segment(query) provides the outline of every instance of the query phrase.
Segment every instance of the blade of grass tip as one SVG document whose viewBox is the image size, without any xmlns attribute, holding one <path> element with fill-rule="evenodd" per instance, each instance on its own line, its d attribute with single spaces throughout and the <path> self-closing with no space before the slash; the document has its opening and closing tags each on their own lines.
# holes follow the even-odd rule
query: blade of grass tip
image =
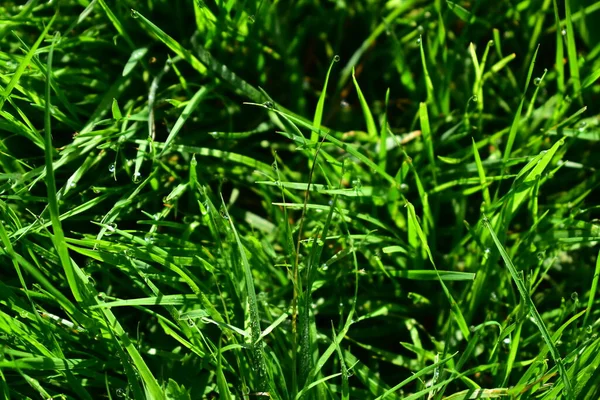
<svg viewBox="0 0 600 400">
<path fill-rule="evenodd" d="M 571 0 L 565 0 L 566 28 L 567 49 L 570 78 L 573 83 L 574 94 L 578 96 L 580 104 L 582 103 L 580 74 L 575 41 L 575 32 L 573 27 L 571 11 Z"/>
<path fill-rule="evenodd" d="M 77 302 L 81 302 L 83 297 L 80 291 L 79 282 L 75 274 L 64 238 L 61 222 L 56 191 L 56 185 L 53 166 L 53 150 L 51 130 L 51 76 L 54 47 L 59 35 L 55 34 L 48 54 L 45 99 L 44 125 L 45 135 L 45 156 L 46 180 L 48 204 L 54 235 L 52 239 L 56 248 L 67 279 L 68 284 Z"/>
<path fill-rule="evenodd" d="M 0 96 L 0 110 L 2 110 L 5 102 L 18 82 L 28 66 L 32 58 L 40 45 L 45 38 L 49 31 L 58 13 L 56 13 L 51 19 L 39 37 L 23 58 L 16 70 L 13 74 L 11 79 L 1 95 Z"/>
<path fill-rule="evenodd" d="M 517 109 L 510 128 L 509 135 L 506 146 L 503 156 L 503 162 L 505 165 L 511 155 L 512 149 L 516 136 L 520 123 L 521 115 L 525 100 L 526 93 L 529 86 L 535 63 L 539 49 L 539 45 L 538 45 L 535 52 L 530 65 L 527 76 L 525 86 L 519 105 Z M 502 175 L 503 174 L 504 170 L 503 168 Z"/>
<path fill-rule="evenodd" d="M 173 127 L 166 140 L 162 149 L 157 157 L 160 158 L 168 148 L 175 138 L 189 117 L 195 110 L 198 106 L 202 100 L 211 89 L 206 86 L 204 86 L 199 89 L 189 101 Z"/>
<path fill-rule="evenodd" d="M 251 341 L 252 339 L 251 349 L 251 353 L 253 369 L 257 375 L 258 385 L 254 390 L 256 392 L 269 392 L 269 384 L 268 375 L 263 352 L 262 344 L 258 343 L 261 335 L 260 320 L 257 301 L 252 272 L 245 251 L 234 224 L 228 212 L 225 202 L 221 194 L 221 199 L 226 218 L 228 221 L 238 248 L 240 260 L 243 268 L 249 307 L 250 327 Z"/>
<path fill-rule="evenodd" d="M 383 116 L 383 120 L 380 132 L 379 145 L 379 165 L 381 169 L 385 171 L 387 163 L 387 145 L 388 119 L 387 112 L 389 105 L 389 101 L 390 89 L 388 88 L 386 92 L 385 101 L 385 108 Z"/>
<path fill-rule="evenodd" d="M 584 319 L 583 326 L 586 327 L 588 326 L 588 322 L 591 312 L 593 308 L 593 305 L 597 291 L 599 276 L 600 278 L 600 251 L 597 257 L 596 265 L 589 296 L 588 303 Z"/>
<path fill-rule="evenodd" d="M 409 201 L 406 205 L 408 209 L 409 219 L 412 219 L 416 233 L 422 244 L 435 271 L 436 271 L 438 279 L 447 298 L 450 304 L 451 311 L 455 318 L 461 332 L 466 340 L 469 340 L 470 336 L 470 331 L 463 315 L 461 311 L 446 285 L 445 284 L 438 271 L 434 261 L 425 235 L 422 230 L 418 221 L 414 207 Z"/>
<path fill-rule="evenodd" d="M 528 308 L 528 312 L 539 330 L 543 339 L 551 354 L 554 361 L 557 365 L 566 393 L 567 399 L 574 399 L 573 390 L 562 359 L 548 331 L 542 318 L 537 310 L 521 277 L 501 242 L 498 238 L 485 214 L 483 218 L 483 223 L 489 232 L 505 263 L 518 290 L 524 305 Z"/>
<path fill-rule="evenodd" d="M 430 75 L 428 71 L 426 59 L 424 51 L 422 34 L 417 40 L 419 45 L 422 64 L 425 79 L 427 95 L 427 102 L 431 107 L 434 115 L 438 115 L 438 110 L 437 105 L 435 99 L 435 93 L 433 83 Z"/>
<path fill-rule="evenodd" d="M 367 102 L 359 86 L 355 76 L 355 71 L 353 68 L 352 73 L 352 77 L 359 101 L 363 114 L 367 129 L 367 132 L 370 138 L 374 140 L 377 136 L 377 131 L 374 119 Z"/>
<path fill-rule="evenodd" d="M 122 113 L 118 104 L 118 103 L 117 99 L 113 99 L 113 102 L 111 107 L 112 115 L 114 120 L 118 121 L 122 119 Z"/>
<path fill-rule="evenodd" d="M 472 137 L 472 144 L 473 152 L 479 177 L 482 188 L 483 196 L 486 207 L 489 207 L 491 204 L 491 199 L 488 185 L 487 184 L 487 180 L 485 172 L 477 147 L 475 140 Z"/>
<path fill-rule="evenodd" d="M 515 52 L 505 58 L 502 51 L 502 43 L 500 35 L 500 31 L 494 27 L 493 34 L 496 51 L 498 58 L 503 59 L 510 57 L 510 59 L 514 59 L 516 56 Z M 512 86 L 514 90 L 518 90 L 518 85 L 512 69 L 507 68 L 507 75 Z M 492 67 L 492 71 L 496 72 L 498 71 L 494 71 L 494 67 Z"/>
<path fill-rule="evenodd" d="M 328 84 L 329 78 L 334 64 L 340 61 L 340 57 L 336 54 L 331 62 L 328 70 L 326 76 L 323 88 L 321 93 L 316 107 L 314 116 L 313 121 L 313 126 L 318 130 L 321 126 L 324 106 Z M 318 133 L 313 131 L 311 134 L 311 141 L 316 142 L 319 137 Z"/>
<path fill-rule="evenodd" d="M 428 114 L 427 107 L 426 103 L 421 102 L 419 109 L 419 115 L 421 127 L 422 134 L 424 139 L 431 168 L 432 168 L 433 182 L 434 186 L 437 186 L 437 176 L 434 151 Z"/>
</svg>

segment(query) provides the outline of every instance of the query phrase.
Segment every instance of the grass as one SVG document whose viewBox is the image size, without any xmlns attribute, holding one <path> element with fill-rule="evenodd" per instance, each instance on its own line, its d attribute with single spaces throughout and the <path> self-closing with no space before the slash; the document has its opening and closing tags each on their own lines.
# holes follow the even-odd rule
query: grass
<svg viewBox="0 0 600 400">
<path fill-rule="evenodd" d="M 577 0 L 540 0 L 509 2 L 394 1 L 330 2 L 108 0 L 8 1 L 0 3 L 0 355 L 0 392 L 5 399 L 254 399 L 459 399 L 478 398 L 595 399 L 600 397 L 600 307 L 596 293 L 600 274 L 597 144 L 600 139 L 600 30 L 595 24 L 600 2 Z"/>
</svg>

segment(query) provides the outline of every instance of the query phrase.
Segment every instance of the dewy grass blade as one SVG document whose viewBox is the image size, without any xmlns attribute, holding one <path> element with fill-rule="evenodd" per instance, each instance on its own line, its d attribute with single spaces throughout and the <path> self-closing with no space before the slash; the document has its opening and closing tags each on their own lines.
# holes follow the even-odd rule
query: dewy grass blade
<svg viewBox="0 0 600 400">
<path fill-rule="evenodd" d="M 54 147 L 52 143 L 51 124 L 51 89 L 52 63 L 54 48 L 58 36 L 55 36 L 51 45 L 48 55 L 46 85 L 46 101 L 44 117 L 45 137 L 45 153 L 46 181 L 48 201 L 48 205 L 54 233 L 52 239 L 56 248 L 68 283 L 71 291 L 77 302 L 83 301 L 84 297 L 81 291 L 80 282 L 74 271 L 66 244 L 65 245 L 64 235 L 60 219 L 54 172 L 53 159 Z"/>
<path fill-rule="evenodd" d="M 251 342 L 252 340 L 251 351 L 253 370 L 256 375 L 258 387 L 254 390 L 258 392 L 268 392 L 270 389 L 269 379 L 265 362 L 264 354 L 261 343 L 259 343 L 261 336 L 260 319 L 258 309 L 258 304 L 254 284 L 254 280 L 246 254 L 246 251 L 242 244 L 234 224 L 227 210 L 227 206 L 221 196 L 222 205 L 233 234 L 239 254 L 239 259 L 243 270 L 246 287 L 246 295 L 248 300 Z"/>
<path fill-rule="evenodd" d="M 521 99 L 514 116 L 509 133 L 505 150 L 503 156 L 503 162 L 506 163 L 510 157 L 515 139 L 517 135 L 518 130 L 520 126 L 521 115 L 526 96 L 527 91 L 532 75 L 539 48 L 539 45 L 538 45 L 532 59 L 528 72 L 527 76 L 524 90 L 522 94 Z"/>
<path fill-rule="evenodd" d="M 533 321 L 538 328 L 544 341 L 550 352 L 554 361 L 558 367 L 560 375 L 566 391 L 566 397 L 569 399 L 574 399 L 573 391 L 562 359 L 544 322 L 530 296 L 524 282 L 509 256 L 504 247 L 498 238 L 488 219 L 484 215 L 483 223 L 489 232 L 504 261 L 507 268 L 518 290 L 523 303 L 528 309 L 528 311 Z"/>
</svg>

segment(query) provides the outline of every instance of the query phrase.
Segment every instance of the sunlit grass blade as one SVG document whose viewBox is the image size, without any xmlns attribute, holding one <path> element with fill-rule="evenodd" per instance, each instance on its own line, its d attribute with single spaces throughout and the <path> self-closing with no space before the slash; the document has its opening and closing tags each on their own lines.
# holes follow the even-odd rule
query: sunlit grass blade
<svg viewBox="0 0 600 400">
<path fill-rule="evenodd" d="M 377 131 L 374 119 L 367 102 L 360 88 L 356 79 L 354 69 L 352 75 L 353 82 L 357 93 L 363 114 L 367 129 L 367 132 L 370 138 L 373 139 L 377 136 Z"/>
<path fill-rule="evenodd" d="M 574 398 L 569 378 L 562 359 L 550 334 L 547 329 L 545 324 L 530 296 L 526 288 L 525 284 L 501 242 L 500 242 L 488 220 L 484 216 L 483 223 L 489 232 L 511 276 L 513 281 L 516 285 L 522 301 L 533 321 L 539 330 L 543 339 L 551 354 L 554 361 L 558 366 L 560 375 L 566 391 L 566 396 L 570 399 Z"/>
</svg>

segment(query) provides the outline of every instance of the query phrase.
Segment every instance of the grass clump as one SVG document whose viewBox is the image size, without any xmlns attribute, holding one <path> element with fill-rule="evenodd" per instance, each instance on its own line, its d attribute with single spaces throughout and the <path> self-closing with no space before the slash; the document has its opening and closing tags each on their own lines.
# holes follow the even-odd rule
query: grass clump
<svg viewBox="0 0 600 400">
<path fill-rule="evenodd" d="M 269 398 L 278 399 L 334 399 L 599 398 L 600 392 L 597 284 L 600 273 L 598 213 L 598 161 L 594 155 L 599 139 L 600 32 L 592 22 L 600 11 L 600 2 L 542 0 L 505 3 L 432 1 L 302 2 L 124 1 L 82 0 L 10 2 L 0 4 L 0 334 L 0 392 L 4 398 L 131 399 Z"/>
</svg>

